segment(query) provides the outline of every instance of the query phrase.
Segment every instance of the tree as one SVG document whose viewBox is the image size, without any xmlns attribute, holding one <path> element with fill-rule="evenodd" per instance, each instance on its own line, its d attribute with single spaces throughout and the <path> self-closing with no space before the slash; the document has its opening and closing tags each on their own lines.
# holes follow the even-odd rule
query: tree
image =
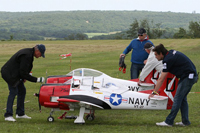
<svg viewBox="0 0 200 133">
<path fill-rule="evenodd" d="M 131 26 L 127 32 L 126 33 L 128 34 L 127 37 L 132 37 L 130 38 L 135 37 L 135 38 L 137 37 L 137 33 L 139 29 L 139 28 L 143 28 L 146 29 L 147 33 L 150 39 L 151 38 L 153 39 L 158 38 L 159 38 L 166 32 L 159 27 L 161 27 L 161 23 L 155 24 L 155 27 L 152 19 L 151 23 L 148 23 L 150 22 L 146 19 L 140 21 L 140 25 L 137 20 L 136 18 L 135 21 L 129 26 Z"/>
<path fill-rule="evenodd" d="M 73 33 L 67 36 L 69 37 L 66 37 L 70 40 L 75 40 L 75 34 Z M 65 39 L 66 39 L 66 38 L 65 37 Z"/>
<path fill-rule="evenodd" d="M 180 27 L 178 32 L 174 34 L 173 38 L 188 38 L 188 36 L 185 29 Z"/>
<path fill-rule="evenodd" d="M 152 38 L 153 34 L 152 36 L 150 25 L 149 27 L 149 23 L 147 19 L 143 19 L 145 20 L 141 20 L 140 28 L 144 28 L 146 30 L 149 37 Z"/>
<path fill-rule="evenodd" d="M 10 35 L 10 41 L 14 40 L 13 39 L 13 35 Z"/>
<path fill-rule="evenodd" d="M 199 22 L 195 22 L 191 21 L 190 23 L 189 21 L 189 27 L 190 31 L 189 29 L 189 35 L 193 38 L 200 38 L 200 22 L 198 23 Z"/>
<path fill-rule="evenodd" d="M 78 33 L 74 34 L 76 33 L 72 33 L 70 34 L 66 37 L 63 38 L 66 40 L 87 40 L 88 38 L 89 37 L 85 34 L 81 33 Z"/>
<path fill-rule="evenodd" d="M 159 27 L 161 27 L 161 23 L 159 23 L 155 24 L 155 27 L 153 28 L 151 34 L 152 32 L 151 37 L 152 38 L 161 38 L 161 37 L 165 32 L 165 30 L 163 30 Z"/>
<path fill-rule="evenodd" d="M 128 38 L 132 38 L 135 37 L 133 38 L 137 37 L 137 33 L 139 29 L 139 24 L 136 18 L 134 21 L 130 26 L 131 26 L 127 32 L 125 33 L 129 34 L 127 36 Z"/>
<path fill-rule="evenodd" d="M 77 33 L 76 36 L 76 40 L 84 40 L 88 39 L 88 36 L 85 34 L 81 33 Z"/>
</svg>

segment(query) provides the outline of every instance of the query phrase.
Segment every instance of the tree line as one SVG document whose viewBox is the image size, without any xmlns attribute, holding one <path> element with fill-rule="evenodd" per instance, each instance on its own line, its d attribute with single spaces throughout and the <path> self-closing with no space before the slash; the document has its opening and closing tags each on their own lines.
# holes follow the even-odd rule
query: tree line
<svg viewBox="0 0 200 133">
<path fill-rule="evenodd" d="M 88 38 L 87 34 L 82 33 L 78 32 L 77 33 L 72 31 L 65 31 L 65 30 L 53 33 L 56 34 L 53 36 L 58 36 L 60 37 L 55 39 L 58 40 L 89 40 L 87 39 L 96 40 L 115 39 L 129 39 L 136 38 L 138 30 L 142 27 L 145 28 L 149 37 L 149 38 L 153 39 L 166 38 L 177 38 L 175 39 L 182 38 L 200 38 L 200 22 L 192 22 L 194 21 L 189 22 L 188 30 L 185 29 L 181 27 L 180 26 L 179 30 L 174 30 L 172 31 L 171 29 L 167 28 L 164 29 L 160 27 L 161 25 L 161 23 L 154 24 L 153 20 L 149 22 L 147 19 L 146 19 L 139 21 L 136 18 L 132 24 L 130 24 L 130 28 L 126 31 L 122 31 L 122 32 L 110 35 L 107 35 L 95 36 L 91 38 Z M 26 33 L 30 32 L 28 31 L 24 33 L 22 30 L 21 34 L 11 34 L 7 33 L 7 36 L 4 31 L 0 30 L 0 36 L 3 36 L 7 39 L 1 39 L 2 41 L 7 40 L 14 40 L 14 38 L 23 38 L 25 35 L 26 39 L 22 39 L 25 41 L 26 40 L 42 40 L 44 39 L 39 33 L 39 36 L 31 32 L 31 33 L 27 35 Z M 14 31 L 17 33 L 20 31 Z M 51 40 L 51 37 L 48 39 Z"/>
<path fill-rule="evenodd" d="M 138 35 L 136 34 L 138 27 L 143 27 L 147 29 L 148 34 L 150 38 L 198 38 L 199 22 L 200 14 L 179 13 L 167 12 L 159 12 L 137 11 L 67 11 L 61 12 L 55 11 L 53 12 L 13 12 L 15 13 L 7 12 L 0 12 L 0 40 L 44 40 L 44 38 L 62 40 L 72 40 L 95 39 L 128 39 L 133 38 Z M 108 33 L 115 31 L 120 31 L 122 32 L 110 35 L 96 36 L 90 38 L 84 33 Z M 148 19 L 151 18 L 152 20 Z"/>
<path fill-rule="evenodd" d="M 174 34 L 173 38 L 200 38 L 200 22 L 195 22 L 191 21 L 189 24 L 189 30 L 188 31 L 185 29 L 180 27 L 178 32 Z"/>
<path fill-rule="evenodd" d="M 145 28 L 149 37 L 149 38 L 153 39 L 168 38 L 176 38 L 174 39 L 183 38 L 200 38 L 200 22 L 192 22 L 194 21 L 189 22 L 188 30 L 185 29 L 181 27 L 180 26 L 179 30 L 172 30 L 168 28 L 161 28 L 161 23 L 154 24 L 153 20 L 149 22 L 147 19 L 142 20 L 139 22 L 136 18 L 133 23 L 130 26 L 129 30 L 119 33 L 112 35 L 107 35 L 97 36 L 90 39 L 130 39 L 135 38 L 137 37 L 137 33 L 140 27 Z"/>
</svg>

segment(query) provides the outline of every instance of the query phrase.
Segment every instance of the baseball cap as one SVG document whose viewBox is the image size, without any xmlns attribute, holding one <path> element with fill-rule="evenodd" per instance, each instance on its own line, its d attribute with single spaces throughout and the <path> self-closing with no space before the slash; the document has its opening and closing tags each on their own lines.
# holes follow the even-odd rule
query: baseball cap
<svg viewBox="0 0 200 133">
<path fill-rule="evenodd" d="M 138 34 L 141 35 L 147 32 L 146 31 L 144 28 L 140 28 L 138 31 Z"/>
<path fill-rule="evenodd" d="M 145 42 L 144 49 L 148 49 L 152 47 L 154 45 L 148 42 L 146 44 Z"/>
<path fill-rule="evenodd" d="M 41 44 L 38 44 L 37 47 L 41 53 L 42 57 L 45 58 L 45 54 L 44 56 L 45 50 L 46 50 L 45 45 Z"/>
</svg>

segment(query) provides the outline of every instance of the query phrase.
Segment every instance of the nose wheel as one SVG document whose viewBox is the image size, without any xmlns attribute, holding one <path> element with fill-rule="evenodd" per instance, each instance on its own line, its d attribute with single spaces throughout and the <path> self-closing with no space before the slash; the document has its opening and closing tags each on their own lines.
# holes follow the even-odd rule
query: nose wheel
<svg viewBox="0 0 200 133">
<path fill-rule="evenodd" d="M 54 111 L 54 109 L 52 107 L 50 114 L 50 115 L 47 119 L 48 122 L 53 122 L 54 121 L 54 117 L 52 116 Z"/>
<path fill-rule="evenodd" d="M 52 122 L 54 121 L 54 117 L 50 116 L 47 118 L 47 121 Z"/>
</svg>

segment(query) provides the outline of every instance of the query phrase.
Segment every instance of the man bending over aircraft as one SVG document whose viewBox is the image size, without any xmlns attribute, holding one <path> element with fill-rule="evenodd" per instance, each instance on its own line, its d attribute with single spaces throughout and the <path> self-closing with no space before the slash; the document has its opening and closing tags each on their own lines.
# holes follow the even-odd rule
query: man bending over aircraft
<svg viewBox="0 0 200 133">
<path fill-rule="evenodd" d="M 32 118 L 26 115 L 25 116 L 24 102 L 26 93 L 26 89 L 24 85 L 24 82 L 27 80 L 33 82 L 44 82 L 44 77 L 42 77 L 36 78 L 29 74 L 31 72 L 33 65 L 34 57 L 37 58 L 41 57 L 41 55 L 44 59 L 44 53 L 46 49 L 44 45 L 43 44 L 39 44 L 32 48 L 28 48 L 22 49 L 20 50 L 11 57 L 5 64 L 1 69 L 1 74 L 3 79 L 7 82 L 9 90 L 9 95 L 7 101 L 7 105 L 6 112 L 4 115 L 6 121 L 16 121 L 13 117 L 13 104 L 16 94 L 17 96 L 17 101 L 16 118 L 23 118 L 30 119 Z"/>
<path fill-rule="evenodd" d="M 149 96 L 149 98 L 152 97 L 156 94 L 158 94 L 157 92 L 161 86 L 168 73 L 169 72 L 173 74 L 178 78 L 180 78 L 178 84 L 177 90 L 174 98 L 174 102 L 170 113 L 167 117 L 165 121 L 158 123 L 156 123 L 156 125 L 161 126 L 172 126 L 174 122 L 174 120 L 180 108 L 181 112 L 182 120 L 182 122 L 175 123 L 176 125 L 185 126 L 189 125 L 191 124 L 188 117 L 188 107 L 187 96 L 191 89 L 194 83 L 196 83 L 198 78 L 197 72 L 195 67 L 191 60 L 185 55 L 182 53 L 178 51 L 172 50 L 168 51 L 163 45 L 164 44 L 160 44 L 153 49 L 153 50 L 158 61 L 162 60 L 163 64 L 163 70 L 158 80 L 155 88 L 153 92 Z"/>
<path fill-rule="evenodd" d="M 140 74 L 140 78 L 138 79 L 140 79 L 139 83 L 145 80 L 145 79 L 152 70 L 154 69 L 156 70 L 156 74 L 155 72 L 154 77 L 155 77 L 159 76 L 157 75 L 161 73 L 163 66 L 162 61 L 158 61 L 155 57 L 155 55 L 153 51 L 154 46 L 151 43 L 147 42 L 144 46 L 145 51 L 149 54 L 148 58 L 144 62 L 145 65 Z"/>
</svg>

